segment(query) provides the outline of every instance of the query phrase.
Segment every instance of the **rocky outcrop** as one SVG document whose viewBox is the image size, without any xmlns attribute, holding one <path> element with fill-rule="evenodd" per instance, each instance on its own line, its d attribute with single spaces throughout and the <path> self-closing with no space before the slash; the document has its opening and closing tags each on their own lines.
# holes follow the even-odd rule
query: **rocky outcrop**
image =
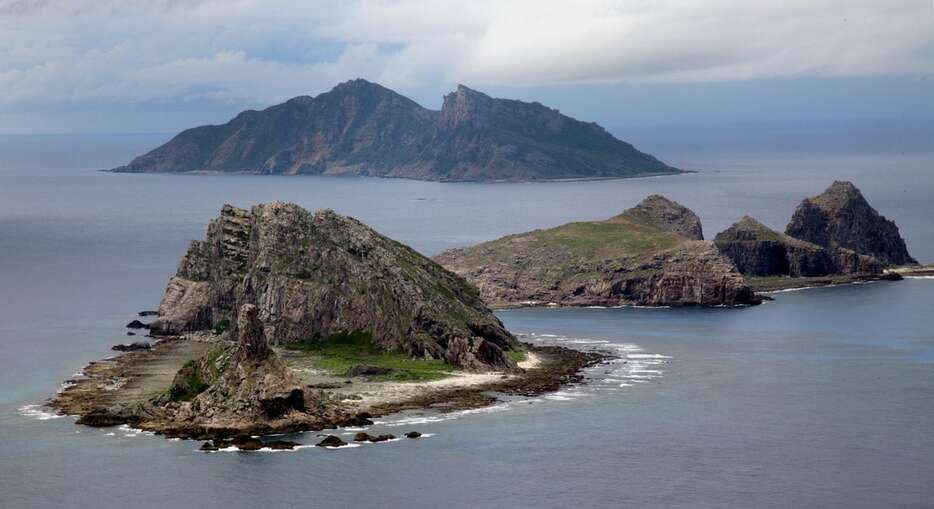
<svg viewBox="0 0 934 509">
<path fill-rule="evenodd" d="M 220 350 L 212 350 L 197 360 L 186 364 L 177 374 L 168 392 L 154 402 L 164 410 L 167 427 L 252 430 L 259 426 L 285 429 L 298 428 L 312 421 L 324 411 L 321 401 L 304 392 L 300 382 L 272 350 L 266 340 L 256 306 L 246 303 L 241 307 L 237 323 L 238 340 L 236 344 Z"/>
<path fill-rule="evenodd" d="M 154 150 L 113 171 L 141 173 L 160 172 L 216 172 L 270 174 L 345 174 L 455 181 L 560 179 L 565 178 L 626 177 L 653 174 L 673 174 L 681 172 L 621 141 L 596 124 L 578 121 L 540 104 L 493 98 L 463 86 L 445 97 L 441 111 L 427 110 L 409 99 L 379 85 L 358 79 L 338 85 L 332 90 L 314 97 L 302 96 L 261 111 L 244 111 L 225 125 L 190 128 Z"/>
<path fill-rule="evenodd" d="M 255 304 L 266 338 L 274 344 L 325 339 L 336 334 L 355 332 L 368 334 L 378 346 L 418 358 L 441 359 L 466 369 L 515 369 L 515 364 L 503 351 L 517 348 L 517 341 L 483 303 L 475 287 L 411 249 L 381 235 L 355 220 L 326 210 L 312 214 L 293 204 L 274 202 L 244 210 L 227 205 L 209 226 L 206 240 L 194 242 L 184 256 L 161 301 L 158 318 L 152 325 L 153 334 L 176 334 L 190 331 L 214 329 L 221 333 L 237 320 L 237 310 L 244 304 Z"/>
<path fill-rule="evenodd" d="M 760 302 L 731 262 L 723 256 L 711 242 L 691 240 L 701 235 L 700 223 L 692 212 L 661 197 L 651 197 L 637 207 L 605 221 L 572 223 L 555 228 L 512 235 L 475 246 L 445 252 L 436 257 L 441 264 L 475 284 L 488 304 L 499 307 L 554 304 L 578 306 L 652 305 L 731 305 L 752 304 Z"/>
<path fill-rule="evenodd" d="M 835 272 L 834 261 L 825 249 L 817 245 L 796 239 L 770 229 L 755 219 L 746 216 L 726 230 L 716 235 L 714 243 L 723 254 L 732 260 L 741 273 L 753 276 L 770 276 L 779 275 L 795 277 L 809 277 L 829 275 Z"/>
<path fill-rule="evenodd" d="M 894 222 L 880 215 L 867 201 L 862 194 L 851 182 L 836 181 L 819 196 L 806 199 L 799 205 L 786 229 L 787 235 L 822 246 L 834 255 L 838 270 L 870 270 L 873 263 L 867 259 L 860 259 L 858 255 L 875 258 L 882 266 L 891 266 L 917 263 L 908 253 L 905 242 Z"/>
<path fill-rule="evenodd" d="M 696 240 L 703 240 L 704 236 L 700 219 L 693 211 L 671 200 L 660 195 L 654 194 L 646 198 L 634 207 L 624 212 L 623 216 L 637 222 L 651 225 L 661 230 L 678 234 L 686 238 Z"/>
</svg>

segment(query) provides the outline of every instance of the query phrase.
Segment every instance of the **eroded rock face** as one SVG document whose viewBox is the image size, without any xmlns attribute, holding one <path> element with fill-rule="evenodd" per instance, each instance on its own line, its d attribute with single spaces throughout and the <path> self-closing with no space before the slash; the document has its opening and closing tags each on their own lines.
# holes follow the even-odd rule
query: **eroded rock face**
<svg viewBox="0 0 934 509">
<path fill-rule="evenodd" d="M 515 363 L 502 351 L 517 347 L 517 341 L 482 302 L 476 288 L 411 249 L 381 235 L 357 221 L 326 210 L 312 214 L 293 204 L 275 202 L 245 210 L 227 205 L 209 226 L 206 240 L 194 242 L 186 253 L 160 304 L 160 316 L 151 327 L 155 334 L 172 334 L 236 323 L 237 309 L 244 304 L 254 304 L 266 338 L 273 344 L 327 337 L 341 332 L 365 332 L 387 350 L 402 351 L 414 357 L 442 359 L 468 369 L 515 368 Z"/>
<path fill-rule="evenodd" d="M 829 253 L 823 248 L 814 244 L 796 239 L 770 229 L 755 219 L 746 216 L 726 230 L 716 235 L 714 243 L 723 254 L 732 260 L 742 274 L 756 276 L 768 276 L 781 275 L 795 277 L 808 277 L 828 275 L 835 272 L 834 263 Z"/>
<path fill-rule="evenodd" d="M 805 199 L 796 210 L 786 230 L 787 235 L 822 246 L 835 256 L 839 270 L 870 270 L 871 261 L 856 259 L 850 254 L 838 250 L 842 248 L 857 254 L 875 258 L 884 266 L 911 264 L 917 263 L 908 253 L 905 242 L 894 222 L 880 215 L 866 200 L 861 193 L 851 182 L 836 181 L 820 195 Z"/>
<path fill-rule="evenodd" d="M 281 420 L 294 421 L 297 426 L 310 421 L 322 413 L 321 402 L 305 394 L 299 381 L 267 344 L 255 305 L 245 304 L 239 310 L 237 343 L 219 351 L 213 350 L 180 370 L 167 394 L 158 398 L 154 403 L 162 407 L 173 425 L 198 426 L 209 428 L 250 429 L 258 425 L 266 425 Z"/>
<path fill-rule="evenodd" d="M 693 240 L 703 240 L 703 232 L 700 219 L 693 211 L 663 196 L 655 194 L 646 198 L 634 207 L 626 211 L 623 215 L 633 218 L 638 221 L 644 221 L 662 230 L 672 232 Z"/>
<path fill-rule="evenodd" d="M 712 243 L 690 239 L 701 236 L 700 222 L 692 212 L 661 197 L 651 197 L 638 206 L 608 220 L 596 222 L 572 223 L 555 228 L 512 235 L 476 246 L 448 251 L 435 257 L 439 262 L 476 285 L 487 303 L 498 307 L 555 304 L 580 306 L 595 305 L 729 305 L 754 304 L 760 301 L 731 262 L 720 253 Z"/>
</svg>

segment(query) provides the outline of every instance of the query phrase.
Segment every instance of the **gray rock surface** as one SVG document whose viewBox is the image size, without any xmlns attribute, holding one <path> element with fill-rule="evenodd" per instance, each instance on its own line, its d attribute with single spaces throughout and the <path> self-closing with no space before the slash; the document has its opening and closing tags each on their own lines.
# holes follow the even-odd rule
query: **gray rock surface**
<svg viewBox="0 0 934 509">
<path fill-rule="evenodd" d="M 700 222 L 692 212 L 661 197 L 651 197 L 636 207 L 605 221 L 571 223 L 554 228 L 517 234 L 466 248 L 447 251 L 435 257 L 440 263 L 477 286 L 486 301 L 496 307 L 555 304 L 578 306 L 653 305 L 729 305 L 752 304 L 760 302 L 731 262 L 721 254 L 712 243 L 692 239 L 701 236 Z"/>
<path fill-rule="evenodd" d="M 383 236 L 355 220 L 324 209 L 313 214 L 294 204 L 274 202 L 246 210 L 224 205 L 220 217 L 210 222 L 206 240 L 193 242 L 169 284 L 159 308 L 160 317 L 152 324 L 153 334 L 175 334 L 236 323 L 236 310 L 244 304 L 255 304 L 266 337 L 273 344 L 323 339 L 339 333 L 364 332 L 386 350 L 403 352 L 413 357 L 441 359 L 463 368 L 481 370 L 495 368 L 515 369 L 515 363 L 503 352 L 519 345 L 482 301 L 476 289 L 462 279 L 409 248 Z"/>
<path fill-rule="evenodd" d="M 820 246 L 800 240 L 770 229 L 753 218 L 746 216 L 726 230 L 716 235 L 714 243 L 721 252 L 733 261 L 741 273 L 753 276 L 770 276 L 779 275 L 795 277 L 808 277 L 829 275 L 836 271 L 833 260 L 828 252 Z"/>
<path fill-rule="evenodd" d="M 869 270 L 866 264 L 872 262 L 857 258 L 840 248 L 857 254 L 875 258 L 884 266 L 892 266 L 918 263 L 908 253 L 906 244 L 894 222 L 879 214 L 867 201 L 862 194 L 850 181 L 836 181 L 820 195 L 802 200 L 786 229 L 786 234 L 824 247 L 836 257 L 839 270 Z"/>
</svg>

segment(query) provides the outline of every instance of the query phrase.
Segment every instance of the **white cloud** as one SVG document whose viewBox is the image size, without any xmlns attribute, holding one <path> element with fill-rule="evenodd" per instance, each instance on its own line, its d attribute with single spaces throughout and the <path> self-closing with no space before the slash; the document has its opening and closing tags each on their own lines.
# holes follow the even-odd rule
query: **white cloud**
<svg viewBox="0 0 934 509">
<path fill-rule="evenodd" d="M 340 81 L 360 76 L 400 87 L 459 82 L 477 85 L 736 80 L 789 76 L 865 76 L 894 74 L 929 75 L 934 72 L 934 14 L 929 0 L 707 0 L 579 0 L 575 2 L 532 0 L 304 2 L 245 0 L 169 0 L 153 1 L 81 0 L 0 0 L 0 109 L 46 102 L 126 102 L 209 99 L 265 104 L 300 94 L 321 92 Z"/>
</svg>

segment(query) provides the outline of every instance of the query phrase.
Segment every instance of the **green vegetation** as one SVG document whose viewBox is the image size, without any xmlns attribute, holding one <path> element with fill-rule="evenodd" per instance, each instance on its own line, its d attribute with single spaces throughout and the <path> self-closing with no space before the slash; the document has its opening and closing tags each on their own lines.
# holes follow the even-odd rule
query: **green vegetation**
<svg viewBox="0 0 934 509">
<path fill-rule="evenodd" d="M 192 360 L 185 364 L 176 376 L 172 386 L 169 391 L 169 397 L 171 401 L 178 402 L 190 401 L 210 386 L 202 377 L 196 360 Z"/>
<path fill-rule="evenodd" d="M 556 244 L 581 255 L 591 256 L 629 254 L 637 254 L 667 249 L 675 246 L 683 241 L 677 235 L 627 221 L 615 221 L 574 223 L 536 233 L 540 240 L 546 244 Z"/>
<path fill-rule="evenodd" d="M 307 352 L 311 363 L 314 367 L 328 371 L 337 376 L 348 376 L 353 367 L 362 365 L 393 370 L 385 375 L 369 376 L 369 380 L 388 381 L 429 381 L 445 378 L 458 368 L 440 360 L 412 359 L 402 353 L 386 351 L 373 342 L 370 334 L 362 332 L 336 334 L 325 338 L 318 337 L 288 344 L 286 348 L 291 350 Z"/>
<path fill-rule="evenodd" d="M 212 330 L 215 335 L 219 335 L 229 329 L 231 324 L 229 319 L 222 319 L 215 323 Z"/>
<path fill-rule="evenodd" d="M 514 362 L 519 363 L 526 361 L 528 357 L 528 353 L 525 351 L 508 351 L 507 354 Z"/>
</svg>

